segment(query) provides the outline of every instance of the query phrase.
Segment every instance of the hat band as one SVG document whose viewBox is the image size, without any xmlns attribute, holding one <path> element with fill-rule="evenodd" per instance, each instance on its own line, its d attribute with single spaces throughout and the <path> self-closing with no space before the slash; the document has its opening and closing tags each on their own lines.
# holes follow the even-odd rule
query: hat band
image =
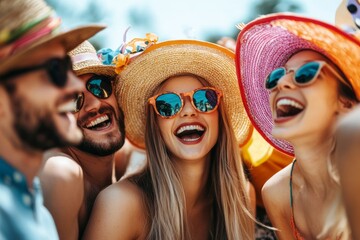
<svg viewBox="0 0 360 240">
<path fill-rule="evenodd" d="M 32 43 L 40 38 L 50 34 L 51 33 L 59 27 L 61 22 L 61 19 L 57 17 L 50 17 L 38 24 L 42 26 L 42 27 L 37 30 L 34 30 L 38 27 L 36 26 L 32 29 L 30 29 L 30 33 L 26 34 L 25 34 L 17 40 L 12 43 L 7 45 L 0 48 L 0 60 L 5 58 L 11 55 L 19 49 L 28 45 Z"/>
<path fill-rule="evenodd" d="M 71 57 L 74 64 L 80 63 L 81 62 L 93 60 L 96 61 L 100 61 L 99 57 L 95 54 L 91 53 L 82 53 Z"/>
</svg>

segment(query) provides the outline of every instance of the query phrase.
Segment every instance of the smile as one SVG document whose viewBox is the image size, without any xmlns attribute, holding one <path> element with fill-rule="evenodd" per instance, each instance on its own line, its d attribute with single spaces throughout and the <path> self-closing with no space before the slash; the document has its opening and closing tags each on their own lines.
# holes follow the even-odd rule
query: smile
<svg viewBox="0 0 360 240">
<path fill-rule="evenodd" d="M 175 132 L 176 137 L 182 142 L 188 144 L 192 144 L 200 142 L 206 130 L 207 129 L 203 126 L 199 124 L 190 124 L 188 125 L 183 125 L 179 126 Z"/>
<path fill-rule="evenodd" d="M 281 98 L 277 100 L 276 105 L 276 118 L 287 118 L 296 116 L 304 110 L 304 105 L 297 101 L 289 98 Z"/>
<path fill-rule="evenodd" d="M 103 115 L 97 116 L 97 117 L 86 123 L 85 128 L 92 130 L 96 130 L 97 131 L 102 130 L 108 128 L 111 124 L 111 117 L 108 116 L 110 115 L 105 114 Z"/>
</svg>

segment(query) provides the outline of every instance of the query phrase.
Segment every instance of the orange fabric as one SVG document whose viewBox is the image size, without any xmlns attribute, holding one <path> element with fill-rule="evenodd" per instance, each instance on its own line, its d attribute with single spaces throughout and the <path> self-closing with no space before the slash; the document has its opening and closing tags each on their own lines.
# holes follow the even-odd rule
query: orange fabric
<svg viewBox="0 0 360 240">
<path fill-rule="evenodd" d="M 293 215 L 292 213 L 290 223 L 293 234 L 293 236 L 294 236 L 296 240 L 305 240 L 301 235 L 297 229 L 295 224 L 295 220 Z"/>
</svg>

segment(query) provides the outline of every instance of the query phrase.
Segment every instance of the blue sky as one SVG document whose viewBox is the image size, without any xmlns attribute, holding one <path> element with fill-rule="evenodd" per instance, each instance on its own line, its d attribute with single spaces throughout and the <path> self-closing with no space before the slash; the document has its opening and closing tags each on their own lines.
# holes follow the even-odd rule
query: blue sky
<svg viewBox="0 0 360 240">
<path fill-rule="evenodd" d="M 150 1 L 140 0 L 102 0 L 96 3 L 98 11 L 99 22 L 106 24 L 108 28 L 99 34 L 95 39 L 100 42 L 102 46 L 116 48 L 122 41 L 123 34 L 127 27 L 131 25 L 131 23 L 140 19 L 130 19 L 129 15 L 132 11 L 143 18 L 140 25 L 133 26 L 128 33 L 128 40 L 135 37 L 143 37 L 146 32 L 152 32 L 158 35 L 160 41 L 171 39 L 192 38 L 204 40 L 208 34 L 229 35 L 234 31 L 235 27 L 234 25 L 243 19 L 246 19 L 251 8 L 251 4 L 255 2 L 254 0 L 156 0 Z M 330 23 L 334 23 L 335 11 L 341 0 L 292 0 L 292 2 L 301 4 L 303 9 L 302 15 L 313 17 Z M 78 13 L 86 14 L 85 9 L 89 0 L 61 0 L 61 6 L 67 7 L 67 12 L 71 11 L 74 17 L 80 14 Z M 63 20 L 66 27 L 72 27 L 87 23 L 86 19 L 80 18 L 68 17 Z"/>
</svg>

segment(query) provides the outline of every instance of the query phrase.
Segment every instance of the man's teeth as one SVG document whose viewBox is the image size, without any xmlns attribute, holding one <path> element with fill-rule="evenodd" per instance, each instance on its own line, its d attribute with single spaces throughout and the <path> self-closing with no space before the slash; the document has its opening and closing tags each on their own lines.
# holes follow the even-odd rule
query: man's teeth
<svg viewBox="0 0 360 240">
<path fill-rule="evenodd" d="M 74 112 L 76 109 L 76 102 L 74 101 L 69 101 L 63 104 L 58 107 L 58 111 L 59 113 Z"/>
<path fill-rule="evenodd" d="M 284 105 L 288 105 L 287 106 L 289 105 L 296 108 L 300 109 L 304 109 L 302 108 L 304 107 L 295 101 L 288 99 L 282 99 L 278 101 L 276 105 L 277 107 L 278 108 Z"/>
<path fill-rule="evenodd" d="M 202 126 L 198 125 L 189 125 L 185 126 L 182 126 L 181 129 L 180 127 L 176 133 L 177 135 L 183 133 L 181 132 L 193 130 L 203 131 L 205 130 Z"/>
<path fill-rule="evenodd" d="M 109 117 L 106 115 L 104 115 L 100 117 L 95 119 L 96 120 L 91 121 L 90 123 L 85 126 L 88 128 L 93 127 L 99 124 L 108 120 L 109 120 Z"/>
</svg>

